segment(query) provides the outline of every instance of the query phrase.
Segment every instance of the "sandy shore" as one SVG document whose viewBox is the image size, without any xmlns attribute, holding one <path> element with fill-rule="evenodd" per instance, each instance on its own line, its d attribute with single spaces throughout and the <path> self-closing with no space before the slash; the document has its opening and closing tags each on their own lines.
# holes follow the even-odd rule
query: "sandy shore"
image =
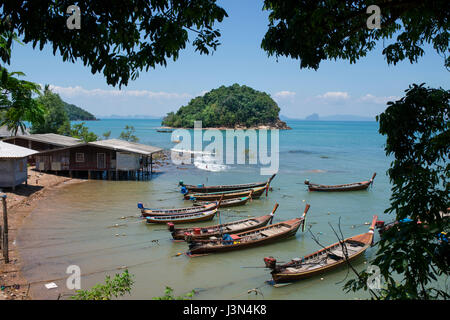
<svg viewBox="0 0 450 320">
<path fill-rule="evenodd" d="M 67 177 L 37 172 L 32 167 L 28 169 L 28 185 L 23 184 L 17 187 L 15 191 L 6 188 L 2 194 L 7 194 L 8 221 L 9 231 L 9 263 L 5 264 L 2 253 L 0 256 L 0 300 L 29 300 L 31 297 L 28 292 L 29 288 L 26 279 L 22 276 L 21 271 L 22 266 L 20 256 L 15 243 L 16 236 L 25 219 L 30 215 L 41 199 L 45 197 L 47 192 L 56 188 L 60 188 L 67 185 L 87 181 L 79 179 L 72 179 Z M 3 224 L 3 219 L 0 223 Z"/>
</svg>

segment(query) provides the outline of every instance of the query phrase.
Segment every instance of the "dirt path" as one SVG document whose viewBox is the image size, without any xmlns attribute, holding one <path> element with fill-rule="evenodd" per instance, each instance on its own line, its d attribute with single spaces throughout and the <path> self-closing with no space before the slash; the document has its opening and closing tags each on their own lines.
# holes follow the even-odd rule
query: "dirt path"
<svg viewBox="0 0 450 320">
<path fill-rule="evenodd" d="M 20 256 L 15 245 L 15 241 L 18 231 L 25 220 L 31 213 L 37 205 L 46 195 L 47 191 L 57 188 L 63 187 L 67 185 L 87 181 L 79 179 L 73 179 L 66 177 L 37 172 L 32 168 L 28 168 L 28 185 L 23 184 L 17 187 L 15 191 L 6 188 L 2 194 L 6 194 L 7 198 L 9 234 L 9 258 L 10 262 L 5 265 L 3 256 L 0 252 L 0 300 L 27 300 L 31 299 L 28 290 L 29 290 L 26 279 L 21 275 L 21 265 Z M 1 226 L 3 223 L 3 216 L 0 221 Z"/>
</svg>

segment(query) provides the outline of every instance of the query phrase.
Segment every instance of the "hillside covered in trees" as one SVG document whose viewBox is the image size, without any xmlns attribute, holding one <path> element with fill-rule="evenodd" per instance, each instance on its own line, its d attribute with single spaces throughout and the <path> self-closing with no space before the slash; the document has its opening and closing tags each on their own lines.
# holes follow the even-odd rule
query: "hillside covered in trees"
<svg viewBox="0 0 450 320">
<path fill-rule="evenodd" d="M 202 127 L 243 128 L 250 128 L 267 127 L 281 129 L 290 129 L 285 123 L 279 119 L 279 113 L 280 109 L 275 101 L 266 92 L 261 92 L 244 85 L 235 84 L 228 87 L 222 86 L 192 100 L 186 106 L 182 106 L 176 113 L 171 112 L 162 120 L 162 125 L 170 127 L 194 128 L 194 121 L 202 120 Z"/>
<path fill-rule="evenodd" d="M 81 121 L 97 120 L 95 116 L 92 114 L 81 108 L 76 106 L 77 105 L 66 103 L 68 102 L 64 102 L 64 108 L 68 116 L 70 121 L 76 121 L 83 120 Z"/>
</svg>

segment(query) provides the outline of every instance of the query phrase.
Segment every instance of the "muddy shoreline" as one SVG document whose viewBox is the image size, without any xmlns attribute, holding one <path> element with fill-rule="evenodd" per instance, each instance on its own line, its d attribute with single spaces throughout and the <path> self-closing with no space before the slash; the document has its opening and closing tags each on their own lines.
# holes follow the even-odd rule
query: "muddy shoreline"
<svg viewBox="0 0 450 320">
<path fill-rule="evenodd" d="M 28 282 L 22 274 L 22 259 L 16 245 L 16 240 L 18 233 L 24 222 L 29 216 L 41 200 L 46 197 L 50 191 L 73 184 L 85 182 L 86 180 L 78 179 L 37 172 L 31 166 L 28 170 L 28 184 L 24 184 L 17 186 L 15 190 L 6 189 L 0 194 L 6 194 L 7 198 L 8 225 L 9 235 L 8 239 L 9 247 L 9 264 L 4 263 L 3 255 L 0 255 L 0 300 L 31 300 Z"/>
</svg>

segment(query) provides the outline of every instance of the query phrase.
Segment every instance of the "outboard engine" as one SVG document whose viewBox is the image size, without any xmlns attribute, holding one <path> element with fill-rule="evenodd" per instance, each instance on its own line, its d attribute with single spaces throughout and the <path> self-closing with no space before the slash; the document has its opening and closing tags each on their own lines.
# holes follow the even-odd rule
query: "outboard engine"
<svg viewBox="0 0 450 320">
<path fill-rule="evenodd" d="M 378 220 L 377 222 L 376 220 L 376 225 L 374 225 L 378 228 L 383 228 L 385 224 L 385 222 L 383 221 Z"/>
<path fill-rule="evenodd" d="M 186 242 L 191 243 L 192 241 L 192 235 L 190 233 L 186 232 L 184 234 L 184 238 Z"/>
<path fill-rule="evenodd" d="M 271 256 L 269 257 L 265 257 L 264 260 L 266 268 L 275 269 L 276 265 L 276 259 Z"/>
<path fill-rule="evenodd" d="M 137 205 L 138 209 L 143 210 L 144 208 L 143 204 L 141 202 L 137 203 Z"/>
<path fill-rule="evenodd" d="M 175 230 L 174 223 L 169 222 L 168 224 L 167 222 L 168 228 L 168 229 L 171 233 L 172 232 Z"/>
<path fill-rule="evenodd" d="M 304 181 L 304 184 L 309 185 L 309 180 L 308 179 Z"/>
<path fill-rule="evenodd" d="M 188 189 L 184 186 L 182 186 L 180 192 L 184 195 L 186 195 L 188 193 Z"/>
</svg>

